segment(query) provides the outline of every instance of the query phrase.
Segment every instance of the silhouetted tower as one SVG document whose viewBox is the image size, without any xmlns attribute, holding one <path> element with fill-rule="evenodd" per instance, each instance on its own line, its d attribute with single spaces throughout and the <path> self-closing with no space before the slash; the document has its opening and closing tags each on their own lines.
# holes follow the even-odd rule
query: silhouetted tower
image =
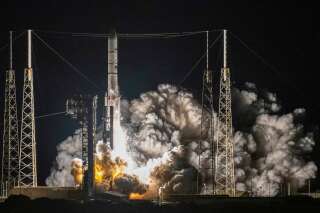
<svg viewBox="0 0 320 213">
<path fill-rule="evenodd" d="M 20 148 L 19 161 L 19 178 L 18 183 L 20 187 L 37 187 L 37 174 L 36 151 L 35 126 L 34 109 L 34 101 L 33 78 L 33 73 L 31 59 L 31 41 L 32 37 L 31 36 L 32 31 L 28 29 L 28 67 L 24 71 L 23 101 L 22 109 L 21 128 Z"/>
<path fill-rule="evenodd" d="M 10 187 L 14 186 L 17 182 L 18 178 L 19 166 L 19 150 L 18 127 L 17 112 L 16 97 L 15 74 L 12 63 L 12 31 L 10 31 L 10 65 L 9 70 L 6 71 L 5 90 L 5 97 L 4 120 L 3 143 L 2 162 L 1 183 L 8 185 Z"/>
<path fill-rule="evenodd" d="M 223 32 L 223 50 L 224 54 L 223 61 L 223 67 L 221 71 L 220 82 L 219 110 L 218 115 L 218 122 L 217 137 L 215 151 L 215 194 L 220 194 L 232 196 L 235 196 L 235 188 L 234 165 L 234 157 L 233 159 L 234 151 L 232 135 L 232 121 L 231 98 L 230 70 L 227 66 L 227 32 L 225 29 Z"/>
<path fill-rule="evenodd" d="M 86 198 L 93 196 L 95 192 L 94 171 L 94 151 L 96 139 L 95 137 L 96 133 L 96 122 L 97 100 L 97 96 L 93 97 L 89 95 L 77 95 L 72 98 L 67 100 L 66 106 L 66 110 L 67 114 L 71 116 L 74 119 L 78 120 L 82 130 L 82 167 L 83 177 L 81 186 L 85 194 Z"/>
<path fill-rule="evenodd" d="M 198 173 L 197 187 L 202 181 L 202 193 L 199 187 L 197 192 L 206 194 L 214 192 L 214 119 L 213 96 L 213 74 L 212 70 L 209 70 L 209 33 L 207 30 L 206 37 L 206 68 L 203 75 L 202 90 L 202 104 L 201 127 L 201 138 L 207 138 L 206 143 L 200 140 L 199 145 L 199 154 L 198 158 L 199 171 L 203 172 L 201 173 L 202 180 L 200 181 L 200 177 Z M 208 153 L 204 153 L 202 148 L 209 148 L 210 152 Z"/>
</svg>

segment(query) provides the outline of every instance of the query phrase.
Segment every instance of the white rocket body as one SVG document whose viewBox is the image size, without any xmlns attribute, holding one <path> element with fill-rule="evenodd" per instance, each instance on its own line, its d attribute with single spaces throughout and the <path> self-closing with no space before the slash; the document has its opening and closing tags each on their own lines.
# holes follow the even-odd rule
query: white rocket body
<svg viewBox="0 0 320 213">
<path fill-rule="evenodd" d="M 104 136 L 105 142 L 109 144 L 111 149 L 113 149 L 115 145 L 115 140 L 114 142 L 115 134 L 115 128 L 120 127 L 120 98 L 118 82 L 118 68 L 117 70 L 118 62 L 118 50 L 117 37 L 115 33 L 110 37 L 108 37 L 108 61 L 107 84 L 107 92 L 105 96 L 105 104 L 106 110 L 105 117 L 105 132 Z"/>
</svg>

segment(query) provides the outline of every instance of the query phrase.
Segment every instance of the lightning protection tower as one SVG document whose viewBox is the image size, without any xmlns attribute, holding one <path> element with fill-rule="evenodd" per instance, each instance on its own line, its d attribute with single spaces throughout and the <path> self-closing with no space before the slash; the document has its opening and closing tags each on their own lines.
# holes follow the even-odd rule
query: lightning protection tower
<svg viewBox="0 0 320 213">
<path fill-rule="evenodd" d="M 12 64 L 12 31 L 10 31 L 10 65 L 9 70 L 6 71 L 5 90 L 5 99 L 4 120 L 3 143 L 1 180 L 2 185 L 7 185 L 12 188 L 17 182 L 18 178 L 19 166 L 19 150 L 18 127 L 17 112 L 16 97 L 15 74 Z"/>
<path fill-rule="evenodd" d="M 230 70 L 227 66 L 227 32 L 225 29 L 223 32 L 223 50 L 224 54 L 223 63 L 223 67 L 221 71 L 220 82 L 219 110 L 218 117 L 218 122 L 217 137 L 215 149 L 215 194 L 220 195 L 224 195 L 235 196 L 235 185 L 234 168 L 234 164 L 233 151 L 234 151 L 232 135 L 232 120 L 231 97 Z"/>
<path fill-rule="evenodd" d="M 207 30 L 206 35 L 206 68 L 203 73 L 202 92 L 202 104 L 201 127 L 201 138 L 208 138 L 205 142 L 200 139 L 199 146 L 199 151 L 198 160 L 199 170 L 202 174 L 201 175 L 202 179 L 200 180 L 200 174 L 198 174 L 197 180 L 198 193 L 208 194 L 210 193 L 214 194 L 214 119 L 213 96 L 213 74 L 212 70 L 209 70 L 209 33 Z M 200 191 L 200 181 L 202 183 L 202 192 Z M 207 151 L 209 148 L 209 152 Z"/>
<path fill-rule="evenodd" d="M 37 173 L 36 150 L 35 127 L 34 108 L 34 101 L 33 78 L 33 74 L 31 56 L 32 47 L 31 46 L 31 35 L 32 31 L 28 29 L 28 67 L 24 71 L 23 101 L 22 109 L 21 128 L 20 148 L 19 161 L 19 174 L 18 183 L 20 187 L 37 187 Z"/>
</svg>

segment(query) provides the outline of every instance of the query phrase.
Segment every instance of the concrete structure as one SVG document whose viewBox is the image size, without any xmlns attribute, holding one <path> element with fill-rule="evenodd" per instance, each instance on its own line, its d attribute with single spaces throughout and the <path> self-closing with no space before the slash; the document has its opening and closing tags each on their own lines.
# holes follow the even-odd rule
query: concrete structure
<svg viewBox="0 0 320 213">
<path fill-rule="evenodd" d="M 80 188 L 70 187 L 53 187 L 39 186 L 37 187 L 30 187 L 26 188 L 22 187 L 16 187 L 10 190 L 8 196 L 13 195 L 23 195 L 27 196 L 31 199 L 41 198 L 44 197 L 52 199 L 71 199 L 78 200 L 82 199 L 83 194 Z"/>
</svg>

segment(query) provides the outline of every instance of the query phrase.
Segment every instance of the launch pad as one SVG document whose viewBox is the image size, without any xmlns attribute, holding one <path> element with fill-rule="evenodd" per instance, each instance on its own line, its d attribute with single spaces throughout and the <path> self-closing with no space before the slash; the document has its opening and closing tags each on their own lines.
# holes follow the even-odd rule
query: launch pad
<svg viewBox="0 0 320 213">
<path fill-rule="evenodd" d="M 210 205 L 216 202 L 226 203 L 241 202 L 246 202 L 250 200 L 260 201 L 286 199 L 288 198 L 253 198 L 245 194 L 246 198 L 238 198 L 242 196 L 236 192 L 235 181 L 232 128 L 231 95 L 231 91 L 230 70 L 227 65 L 226 56 L 226 35 L 227 31 L 223 29 L 224 47 L 224 63 L 221 71 L 220 84 L 220 96 L 218 120 L 214 121 L 213 96 L 213 75 L 208 66 L 208 30 L 207 33 L 207 65 L 204 75 L 204 84 L 206 88 L 209 88 L 207 98 L 207 105 L 202 103 L 202 108 L 209 109 L 210 119 L 209 125 L 210 151 L 209 158 L 201 159 L 199 153 L 199 169 L 205 164 L 203 168 L 210 170 L 210 183 L 212 183 L 212 195 L 201 194 L 201 189 L 197 189 L 197 194 L 168 194 L 165 199 L 161 198 L 161 202 L 163 201 L 171 203 L 196 203 L 200 205 Z M 10 185 L 8 195 L 23 195 L 35 199 L 42 198 L 72 200 L 84 200 L 88 201 L 94 199 L 106 201 L 110 200 L 119 202 L 128 201 L 128 195 L 125 195 L 111 191 L 103 193 L 95 191 L 95 167 L 94 149 L 96 142 L 95 136 L 96 122 L 96 114 L 97 100 L 91 96 L 86 100 L 82 96 L 67 103 L 67 112 L 80 121 L 82 132 L 82 182 L 79 187 L 37 187 L 37 181 L 36 158 L 34 127 L 32 129 L 29 134 L 31 139 L 30 144 L 35 148 L 30 151 L 32 155 L 32 161 L 28 164 L 32 171 L 32 175 L 26 175 L 34 178 L 28 187 L 15 187 Z M 115 132 L 116 128 L 120 128 L 120 97 L 118 81 L 118 44 L 117 36 L 115 33 L 108 36 L 108 53 L 107 90 L 104 99 L 103 132 L 103 142 L 108 145 L 111 150 L 116 148 L 118 144 L 115 138 Z M 31 57 L 28 64 L 29 69 L 27 79 L 31 79 Z M 32 125 L 34 126 L 34 111 L 32 102 L 31 108 Z M 31 30 L 28 34 L 29 45 L 31 46 Z M 214 138 L 214 130 L 219 132 L 216 141 Z M 219 129 L 213 129 L 216 122 Z M 201 141 L 198 146 L 201 148 Z M 209 161 L 211 165 L 207 165 Z"/>
<path fill-rule="evenodd" d="M 67 212 L 71 213 L 76 212 L 88 212 L 93 213 L 107 210 L 109 212 L 137 212 L 141 213 L 158 212 L 174 213 L 181 212 L 185 213 L 204 212 L 233 212 L 236 210 L 239 212 L 247 212 L 247 213 L 259 211 L 260 213 L 281 212 L 301 212 L 301 210 L 308 212 L 318 212 L 320 207 L 319 200 L 308 197 L 292 197 L 282 198 L 277 197 L 271 198 L 249 198 L 245 197 L 241 198 L 229 198 L 206 196 L 198 197 L 200 196 L 189 196 L 188 199 L 182 197 L 173 199 L 171 201 L 162 203 L 146 201 L 135 201 L 125 200 L 121 198 L 117 199 L 108 197 L 109 198 L 99 197 L 83 202 L 79 200 L 67 200 L 59 198 L 58 199 L 40 198 L 31 199 L 31 200 L 24 196 L 10 196 L 4 203 L 0 203 L 0 212 Z"/>
<path fill-rule="evenodd" d="M 79 187 L 55 187 L 41 186 L 36 187 L 16 187 L 12 189 L 8 193 L 8 197 L 13 196 L 25 196 L 33 200 L 33 199 L 46 198 L 56 200 L 54 199 L 74 200 L 78 201 L 94 199 L 107 201 L 120 202 L 125 202 L 129 200 L 127 195 L 116 192 L 99 192 L 95 193 L 94 197 L 87 197 L 86 192 Z"/>
<path fill-rule="evenodd" d="M 79 188 L 71 187 L 55 187 L 40 186 L 36 187 L 16 187 L 10 190 L 9 195 L 23 195 L 28 197 L 31 199 L 43 198 L 58 199 L 66 199 L 77 200 L 81 200 L 83 195 L 82 194 L 81 190 Z"/>
</svg>

